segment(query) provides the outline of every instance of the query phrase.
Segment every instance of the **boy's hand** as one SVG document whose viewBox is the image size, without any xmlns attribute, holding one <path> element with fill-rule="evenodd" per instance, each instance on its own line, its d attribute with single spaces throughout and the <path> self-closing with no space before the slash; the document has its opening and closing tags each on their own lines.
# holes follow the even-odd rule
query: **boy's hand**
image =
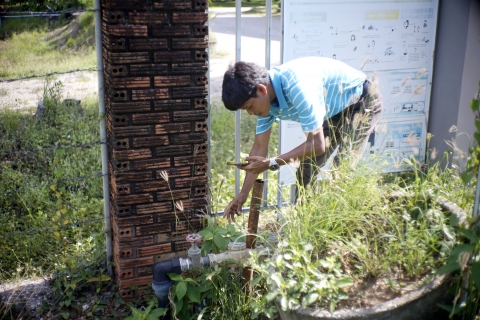
<svg viewBox="0 0 480 320">
<path fill-rule="evenodd" d="M 250 163 L 246 166 L 238 166 L 239 169 L 255 174 L 259 174 L 269 169 L 270 163 L 269 159 L 264 157 L 258 156 L 249 156 L 244 159 Z"/>
<path fill-rule="evenodd" d="M 225 209 L 224 212 L 223 217 L 228 219 L 229 224 L 231 221 L 235 222 L 235 214 L 240 215 L 241 213 L 242 207 L 246 200 L 248 195 L 246 196 L 240 192 L 228 205 Z"/>
</svg>

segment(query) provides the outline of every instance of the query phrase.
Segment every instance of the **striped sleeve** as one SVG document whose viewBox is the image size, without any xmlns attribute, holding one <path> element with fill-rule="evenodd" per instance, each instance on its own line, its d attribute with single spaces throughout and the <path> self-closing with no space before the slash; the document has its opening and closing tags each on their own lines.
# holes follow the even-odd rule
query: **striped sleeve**
<svg viewBox="0 0 480 320">
<path fill-rule="evenodd" d="M 263 133 L 269 130 L 272 126 L 275 120 L 275 118 L 273 115 L 269 114 L 269 115 L 265 117 L 261 116 L 257 116 L 256 135 Z"/>
</svg>

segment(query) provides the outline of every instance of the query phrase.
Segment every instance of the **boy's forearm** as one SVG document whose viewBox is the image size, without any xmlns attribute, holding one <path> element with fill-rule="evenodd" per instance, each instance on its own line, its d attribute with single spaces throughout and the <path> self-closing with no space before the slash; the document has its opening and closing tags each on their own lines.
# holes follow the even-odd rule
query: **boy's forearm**
<svg viewBox="0 0 480 320">
<path fill-rule="evenodd" d="M 323 130 L 321 130 L 310 137 L 307 137 L 307 141 L 288 152 L 284 154 L 280 155 L 276 157 L 277 162 L 281 165 L 289 164 L 293 164 L 296 162 L 304 160 L 306 158 L 318 156 L 325 152 L 325 141 L 323 135 Z"/>
</svg>

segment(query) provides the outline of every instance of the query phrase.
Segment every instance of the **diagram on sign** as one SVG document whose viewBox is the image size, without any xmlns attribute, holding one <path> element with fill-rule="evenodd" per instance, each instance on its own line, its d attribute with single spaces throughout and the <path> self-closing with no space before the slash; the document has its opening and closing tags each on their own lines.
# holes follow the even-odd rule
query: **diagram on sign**
<svg viewBox="0 0 480 320">
<path fill-rule="evenodd" d="M 286 52 L 286 61 L 305 56 L 323 56 L 340 60 L 365 71 L 380 70 L 389 70 L 393 63 L 397 69 L 410 68 L 418 68 L 428 66 L 430 61 L 431 39 L 434 31 L 431 22 L 433 15 L 433 8 L 427 8 L 416 9 L 354 10 L 348 11 L 336 9 L 325 11 L 315 11 L 325 6 L 316 6 L 307 11 L 294 11 L 290 12 L 291 27 L 285 30 L 285 35 L 290 38 Z"/>
</svg>

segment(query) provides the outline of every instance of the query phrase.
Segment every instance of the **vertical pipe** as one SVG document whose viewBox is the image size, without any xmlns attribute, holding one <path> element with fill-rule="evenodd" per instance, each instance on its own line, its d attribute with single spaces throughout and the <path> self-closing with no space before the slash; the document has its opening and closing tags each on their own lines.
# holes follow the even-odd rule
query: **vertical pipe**
<svg viewBox="0 0 480 320">
<path fill-rule="evenodd" d="M 110 215 L 109 196 L 108 169 L 107 146 L 105 119 L 105 105 L 104 86 L 103 63 L 102 51 L 101 28 L 101 9 L 100 0 L 94 0 L 95 18 L 95 36 L 96 50 L 98 82 L 99 105 L 100 127 L 101 148 L 102 168 L 103 186 L 104 208 L 105 233 L 106 239 L 106 244 L 107 266 L 110 277 L 113 277 L 113 272 L 111 264 L 113 256 L 112 251 L 111 226 Z"/>
<path fill-rule="evenodd" d="M 272 9 L 272 0 L 266 0 L 266 23 L 265 28 L 266 26 L 265 35 L 265 67 L 268 71 L 270 69 L 271 51 L 271 31 Z M 264 185 L 262 204 L 265 208 L 267 206 L 268 190 L 268 176 L 269 171 L 268 170 L 263 173 L 263 181 L 267 181 Z"/>
<path fill-rule="evenodd" d="M 479 207 L 480 195 L 480 167 L 479 165 L 478 170 L 477 181 L 475 194 L 474 205 L 473 213 L 473 217 L 478 216 L 480 217 Z"/>
<path fill-rule="evenodd" d="M 246 248 L 255 248 L 255 242 L 258 227 L 258 223 L 261 204 L 263 191 L 264 181 L 257 178 L 254 183 L 251 200 L 250 210 L 249 214 L 247 234 L 246 241 Z"/>
<path fill-rule="evenodd" d="M 256 236 L 258 228 L 258 223 L 263 191 L 264 181 L 257 179 L 254 183 L 251 200 L 250 212 L 249 213 L 247 233 L 246 242 L 246 248 L 251 249 L 255 248 L 255 244 Z M 253 273 L 251 267 L 244 267 L 242 271 L 242 282 L 244 286 L 248 284 L 248 286 L 246 286 L 247 294 L 250 294 L 252 291 L 251 281 L 253 280 Z"/>
<path fill-rule="evenodd" d="M 236 9 L 235 28 L 236 40 L 235 57 L 235 61 L 241 61 L 241 0 L 236 0 Z M 240 140 L 241 132 L 240 128 L 241 116 L 241 110 L 237 110 L 235 113 L 235 161 L 240 162 Z M 238 195 L 240 191 L 240 169 L 235 167 L 235 195 Z"/>
</svg>

